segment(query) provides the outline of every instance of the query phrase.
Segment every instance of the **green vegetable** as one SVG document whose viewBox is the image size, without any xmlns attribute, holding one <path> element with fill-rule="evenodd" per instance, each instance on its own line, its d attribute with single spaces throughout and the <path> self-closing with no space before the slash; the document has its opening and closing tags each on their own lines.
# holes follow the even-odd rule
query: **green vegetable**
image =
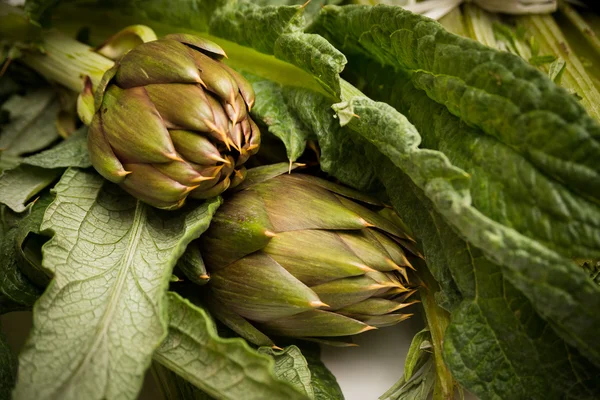
<svg viewBox="0 0 600 400">
<path fill-rule="evenodd" d="M 135 197 L 155 207 L 166 209 L 180 208 L 187 197 L 202 199 L 213 197 L 238 184 L 244 179 L 245 169 L 242 164 L 259 149 L 260 131 L 248 113 L 254 102 L 254 93 L 251 86 L 243 77 L 220 62 L 225 55 L 224 51 L 214 43 L 188 34 L 171 34 L 162 39 L 141 44 L 122 57 L 114 68 L 106 73 L 95 92 L 97 110 L 90 124 L 88 143 L 91 161 L 96 170 L 106 179 L 118 184 Z"/>
<path fill-rule="evenodd" d="M 12 62 L 6 73 L 12 79 L 28 66 L 75 91 L 84 89 L 83 70 L 95 88 L 112 63 L 64 34 L 100 45 L 119 28 L 146 23 L 162 36 L 177 32 L 193 33 L 218 44 L 230 57 L 221 61 L 247 77 L 257 95 L 251 116 L 270 141 L 282 140 L 253 161 L 287 159 L 309 163 L 309 171 L 322 176 L 316 165 L 332 179 L 359 189 L 393 207 L 428 263 L 414 262 L 416 278 L 427 284 L 419 290 L 427 331 L 414 341 L 428 346 L 410 352 L 404 379 L 385 395 L 389 398 L 451 398 L 465 388 L 483 399 L 595 399 L 600 397 L 600 349 L 598 344 L 600 293 L 594 261 L 600 256 L 598 149 L 593 66 L 581 57 L 581 69 L 570 59 L 579 55 L 579 42 L 589 47 L 583 38 L 574 41 L 559 16 L 498 17 L 490 13 L 466 14 L 475 7 L 462 6 L 443 19 L 446 27 L 457 33 L 482 35 L 495 49 L 451 34 L 435 22 L 393 7 L 260 6 L 249 2 L 195 1 L 177 2 L 125 0 L 121 2 L 29 0 L 29 18 L 64 32 L 23 29 L 2 33 L 27 21 L 21 17 L 0 25 L 0 31 L 11 45 L 18 31 L 38 42 L 17 45 L 23 64 Z M 30 264 L 14 264 L 29 280 L 37 261 L 56 275 L 36 305 L 34 333 L 24 354 L 16 393 L 49 398 L 58 384 L 64 393 L 84 393 L 89 398 L 135 398 L 151 357 L 214 398 L 311 398 L 341 399 L 340 391 L 316 389 L 334 386 L 330 373 L 314 373 L 305 345 L 256 352 L 239 338 L 224 339 L 217 334 L 210 315 L 226 321 L 254 343 L 271 343 L 258 322 L 245 319 L 228 307 L 216 307 L 210 295 L 218 270 L 209 277 L 203 261 L 212 255 L 186 245 L 205 228 L 220 198 L 201 204 L 189 202 L 179 210 L 167 212 L 147 207 L 91 171 L 64 168 L 86 168 L 80 138 L 59 144 L 25 143 L 35 151 L 3 158 L 1 165 L 19 173 L 32 184 L 22 185 L 7 172 L 2 202 L 26 210 L 53 180 L 32 181 L 36 173 L 57 166 L 56 203 L 47 208 L 43 232 L 55 234 L 40 254 L 41 238 L 33 235 L 17 250 L 26 254 Z M 93 353 L 88 346 L 73 346 L 74 338 L 105 345 L 107 351 Z M 16 90 L 0 81 L 0 102 L 12 97 Z M 73 323 L 80 315 L 101 315 L 102 322 Z M 90 310 L 90 303 L 107 292 L 112 300 Z M 569 41 L 569 54 L 555 50 L 563 35 Z M 111 355 L 105 364 L 95 362 L 99 353 Z M 3 112 L 0 121 L 13 124 L 12 116 Z M 219 325 L 221 336 L 238 336 Z M 300 203 L 290 208 L 310 214 Z M 83 96 L 80 105 L 91 105 L 90 97 Z M 133 278 L 110 280 L 114 274 Z M 530 40 L 545 31 L 544 40 Z M 310 7 L 309 26 L 303 18 Z M 310 381 L 302 355 L 311 369 Z M 570 17 L 572 26 L 582 22 Z M 259 281 L 257 273 L 247 279 Z"/>
<path fill-rule="evenodd" d="M 208 286 L 213 313 L 227 325 L 259 346 L 272 344 L 271 340 L 253 329 L 244 319 L 269 335 L 314 339 L 325 339 L 355 335 L 371 329 L 393 325 L 410 317 L 402 311 L 408 305 L 407 298 L 415 292 L 411 287 L 406 270 L 412 267 L 407 257 L 418 254 L 412 238 L 389 220 L 354 201 L 378 205 L 378 202 L 359 195 L 350 190 L 310 176 L 299 174 L 272 176 L 276 166 L 252 170 L 251 183 L 227 199 L 213 219 L 210 227 L 199 241 L 211 279 Z M 232 312 L 239 317 L 229 316 Z"/>
</svg>

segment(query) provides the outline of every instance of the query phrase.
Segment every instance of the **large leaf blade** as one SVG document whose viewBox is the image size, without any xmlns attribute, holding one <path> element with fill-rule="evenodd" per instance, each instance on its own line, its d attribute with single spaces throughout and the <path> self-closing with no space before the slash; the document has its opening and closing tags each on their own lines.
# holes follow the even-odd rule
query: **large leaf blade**
<svg viewBox="0 0 600 400">
<path fill-rule="evenodd" d="M 219 337 L 213 321 L 204 309 L 193 304 L 172 291 L 169 295 L 169 335 L 154 354 L 154 359 L 178 374 L 211 396 L 222 399 L 261 399 L 280 398 L 304 400 L 308 398 L 286 383 L 278 380 L 273 373 L 273 360 L 269 357 L 256 353 L 241 339 L 224 339 Z"/>
<path fill-rule="evenodd" d="M 588 115 L 576 98 L 550 80 L 547 76 L 516 55 L 491 49 L 477 42 L 449 33 L 436 22 L 402 9 L 380 5 L 375 7 L 356 6 L 344 7 L 327 6 L 314 27 L 317 31 L 326 35 L 347 54 L 361 54 L 388 66 L 411 73 L 410 78 L 414 85 L 468 124 L 479 127 L 482 132 L 519 153 L 544 173 L 577 193 L 597 199 L 600 195 L 600 168 L 595 161 L 600 155 L 600 124 Z"/>
<path fill-rule="evenodd" d="M 56 276 L 35 306 L 33 331 L 20 358 L 19 379 L 14 393 L 15 399 L 40 398 L 87 399 L 134 399 L 141 386 L 145 370 L 149 366 L 152 353 L 166 334 L 166 309 L 163 303 L 172 268 L 187 244 L 205 230 L 220 200 L 211 200 L 196 208 L 189 208 L 173 213 L 161 212 L 139 203 L 94 173 L 69 169 L 56 187 L 56 199 L 47 210 L 42 227 L 53 231 L 55 235 L 44 247 L 44 266 Z"/>
</svg>

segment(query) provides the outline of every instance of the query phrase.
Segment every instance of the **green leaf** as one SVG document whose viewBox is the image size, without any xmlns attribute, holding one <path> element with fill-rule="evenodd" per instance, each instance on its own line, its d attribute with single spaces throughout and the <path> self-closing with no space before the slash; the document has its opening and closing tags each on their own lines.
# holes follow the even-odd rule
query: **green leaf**
<svg viewBox="0 0 600 400">
<path fill-rule="evenodd" d="M 280 59 L 288 62 L 301 68 L 315 77 L 329 93 L 337 98 L 341 97 L 339 76 L 347 62 L 346 57 L 321 36 L 314 34 L 299 33 L 289 34 L 281 35 L 276 42 L 274 52 L 275 56 Z"/>
<path fill-rule="evenodd" d="M 269 6 L 261 7 L 250 2 L 237 2 L 230 6 L 221 8 L 211 16 L 209 31 L 213 35 L 230 40 L 240 45 L 253 48 L 260 52 L 267 54 L 274 54 L 276 43 L 282 35 L 301 31 L 304 24 L 302 7 L 298 6 Z"/>
<path fill-rule="evenodd" d="M 455 120 L 444 107 L 433 102 L 398 73 L 395 77 L 393 86 L 382 87 L 378 82 L 369 82 L 369 87 L 375 92 L 394 93 L 390 102 L 412 119 L 422 133 L 425 146 L 443 150 L 452 160 L 471 173 L 473 184 L 465 173 L 457 170 L 448 175 L 455 167 L 448 164 L 441 153 L 432 153 L 425 149 L 417 151 L 421 167 L 410 166 L 405 163 L 408 153 L 394 151 L 393 147 L 415 146 L 420 138 L 412 128 L 406 128 L 406 120 L 399 115 L 394 128 L 381 121 L 394 110 L 383 111 L 386 105 L 369 106 L 368 114 L 381 106 L 377 117 L 373 115 L 368 119 L 354 107 L 340 107 L 345 115 L 358 114 L 360 118 L 353 121 L 361 126 L 366 139 L 377 143 L 377 147 L 405 171 L 418 186 L 426 190 L 426 196 L 434 201 L 435 206 L 472 244 L 483 249 L 485 255 L 504 267 L 504 273 L 533 303 L 542 316 L 553 321 L 553 326 L 570 343 L 578 347 L 585 355 L 598 362 L 598 347 L 590 335 L 598 321 L 594 322 L 590 318 L 592 305 L 600 301 L 599 293 L 572 263 L 534 241 L 514 231 L 512 226 L 568 256 L 597 253 L 596 239 L 598 207 L 594 202 L 573 193 L 557 182 L 537 174 L 534 165 L 519 157 L 517 153 L 476 130 Z M 371 76 L 380 77 L 388 82 L 392 70 L 376 70 L 370 65 Z M 543 219 L 554 227 L 551 231 L 544 228 L 539 218 L 535 218 L 536 207 L 548 216 Z M 422 180 L 422 173 L 443 177 L 441 181 Z M 410 132 L 409 141 L 398 139 L 393 132 Z M 581 227 L 580 233 L 571 235 L 573 218 Z M 567 196 L 567 203 L 547 194 L 555 192 Z M 388 139 L 373 136 L 373 131 L 386 132 Z M 541 201 L 523 203 L 522 198 L 529 198 L 533 195 Z M 553 209 L 562 210 L 564 217 L 559 218 Z M 449 193 L 458 194 L 458 198 L 446 197 Z M 515 173 L 528 181 L 514 179 Z M 506 191 L 504 183 L 515 188 Z M 487 217 L 498 219 L 502 226 Z M 379 128 L 367 124 L 380 123 Z M 528 184 L 535 179 L 535 185 Z M 467 186 L 457 186 L 461 182 Z"/>
<path fill-rule="evenodd" d="M 162 0 L 111 2 L 109 8 L 101 1 L 92 2 L 78 0 L 63 3 L 55 12 L 55 26 L 60 27 L 63 22 L 76 21 L 76 26 L 94 26 L 93 30 L 100 42 L 120 27 L 142 23 L 151 27 L 160 35 L 186 30 L 214 41 L 224 49 L 228 56 L 227 63 L 236 69 L 269 79 L 281 84 L 307 88 L 335 97 L 340 93 L 339 73 L 346 63 L 345 56 L 329 43 L 317 35 L 302 32 L 304 25 L 304 8 L 300 6 L 276 6 L 260 7 L 250 2 L 206 1 L 179 2 L 170 5 L 166 11 Z M 67 29 L 73 29 L 71 24 Z"/>
<path fill-rule="evenodd" d="M 287 152 L 288 159 L 293 162 L 304 153 L 306 141 L 310 133 L 287 104 L 287 91 L 281 86 L 271 81 L 252 76 L 246 76 L 251 82 L 256 95 L 256 102 L 252 110 L 252 115 L 258 120 L 263 122 L 271 133 L 280 139 L 285 145 Z"/>
<path fill-rule="evenodd" d="M 54 232 L 54 236 L 43 248 L 43 266 L 56 275 L 34 308 L 34 321 L 31 336 L 20 356 L 20 371 L 14 399 L 46 398 L 77 399 L 95 399 L 112 398 L 135 399 L 143 380 L 145 370 L 150 364 L 152 354 L 166 335 L 167 313 L 165 293 L 173 267 L 189 242 L 197 237 L 207 228 L 212 215 L 220 203 L 220 199 L 210 200 L 195 208 L 191 205 L 175 212 L 155 210 L 137 201 L 94 173 L 69 168 L 55 188 L 56 198 L 45 214 L 41 229 Z"/>
<path fill-rule="evenodd" d="M 344 400 L 344 396 L 335 376 L 331 372 L 323 363 L 320 356 L 320 348 L 317 346 L 312 346 L 304 345 L 302 351 L 311 373 L 311 383 L 313 390 L 315 400 Z"/>
<path fill-rule="evenodd" d="M 275 361 L 274 370 L 275 376 L 279 379 L 288 382 L 298 390 L 306 395 L 309 399 L 315 399 L 315 394 L 311 382 L 311 372 L 308 366 L 307 361 L 298 347 L 291 345 L 282 350 L 278 350 L 268 347 L 262 347 L 258 349 L 259 353 L 266 354 L 272 356 Z"/>
<path fill-rule="evenodd" d="M 30 18 L 34 21 L 38 21 L 42 23 L 49 22 L 50 18 L 50 13 L 54 7 L 56 7 L 62 0 L 37 0 L 33 1 L 25 1 L 25 10 L 29 18 Z"/>
<path fill-rule="evenodd" d="M 379 5 L 375 7 L 357 6 L 344 7 L 326 6 L 313 29 L 324 34 L 347 55 L 361 54 L 388 66 L 411 73 L 410 78 L 416 88 L 425 91 L 430 98 L 441 104 L 467 124 L 478 127 L 499 145 L 504 145 L 521 155 L 538 170 L 573 191 L 592 198 L 600 198 L 600 165 L 595 161 L 600 155 L 600 125 L 588 115 L 582 105 L 563 88 L 556 85 L 544 74 L 516 55 L 495 50 L 473 41 L 447 32 L 436 22 L 401 9 Z"/>
<path fill-rule="evenodd" d="M 430 358 L 424 365 L 419 373 L 412 376 L 413 377 L 406 382 L 403 378 L 398 384 L 399 388 L 394 391 L 388 391 L 378 399 L 383 400 L 426 400 L 430 398 L 436 378 L 435 373 L 434 363 Z"/>
<path fill-rule="evenodd" d="M 153 362 L 151 368 L 152 375 L 155 379 L 160 389 L 164 399 L 171 400 L 212 400 L 213 398 L 206 394 L 196 387 L 173 372 L 156 362 Z"/>
<path fill-rule="evenodd" d="M 583 269 L 588 273 L 590 277 L 594 282 L 600 286 L 600 260 L 586 260 L 583 264 Z"/>
<path fill-rule="evenodd" d="M 373 166 L 363 155 L 349 150 L 356 147 L 356 137 L 349 128 L 340 127 L 339 121 L 334 118 L 334 114 L 331 109 L 332 99 L 320 93 L 309 89 L 286 87 L 286 97 L 288 106 L 296 116 L 318 140 L 321 152 L 320 166 L 323 171 L 333 174 L 340 180 L 364 191 L 373 190 L 376 186 L 376 179 Z"/>
<path fill-rule="evenodd" d="M 188 279 L 192 282 L 198 285 L 204 285 L 208 283 L 210 278 L 201 255 L 199 248 L 199 246 L 193 245 L 187 247 L 184 253 L 177 262 L 177 267 L 185 276 Z"/>
<path fill-rule="evenodd" d="M 22 165 L 16 168 L 6 171 L 0 176 L 0 203 L 3 203 L 16 212 L 22 212 L 26 210 L 27 206 L 27 202 L 53 182 L 62 174 L 63 169 L 48 169 L 26 165 Z"/>
<path fill-rule="evenodd" d="M 154 354 L 154 359 L 213 397 L 224 399 L 307 399 L 307 397 L 299 392 L 292 386 L 277 379 L 273 372 L 274 361 L 269 357 L 259 354 L 250 348 L 245 341 L 239 338 L 227 339 L 218 337 L 214 323 L 205 310 L 174 293 L 169 293 L 169 334 Z"/>
<path fill-rule="evenodd" d="M 586 398 L 592 393 L 598 394 L 597 378 L 600 371 L 574 350 L 566 346 L 557 336 L 548 324 L 535 313 L 531 303 L 502 276 L 500 268 L 484 258 L 481 252 L 456 236 L 453 230 L 433 209 L 433 205 L 424 198 L 424 194 L 406 178 L 400 179 L 389 161 L 381 167 L 383 181 L 387 187 L 392 203 L 396 209 L 410 208 L 416 211 L 425 207 L 429 214 L 426 218 L 424 213 L 402 214 L 409 225 L 414 226 L 415 232 L 422 240 L 425 256 L 431 269 L 448 268 L 450 276 L 459 277 L 454 283 L 464 298 L 463 302 L 453 308 L 451 323 L 444 338 L 444 358 L 456 379 L 483 399 L 496 397 L 503 398 L 546 398 L 559 397 L 564 393 L 579 394 Z M 446 244 L 443 249 L 453 262 L 443 264 L 447 258 L 433 256 L 440 251 L 435 237 L 442 238 Z"/>
<path fill-rule="evenodd" d="M 404 370 L 404 376 L 408 381 L 423 363 L 422 361 L 427 349 L 431 347 L 431 334 L 429 329 L 424 329 L 414 335 L 406 358 Z"/>
<path fill-rule="evenodd" d="M 87 147 L 87 127 L 83 127 L 78 130 L 67 139 L 61 142 L 57 145 L 49 149 L 23 159 L 21 163 L 48 169 L 55 168 L 66 168 L 71 167 L 86 168 L 91 167 L 91 163 Z"/>
<path fill-rule="evenodd" d="M 552 63 L 557 60 L 557 57 L 553 55 L 541 55 L 537 56 L 534 56 L 529 59 L 529 61 L 532 65 L 536 66 L 540 66 L 546 64 Z M 551 75 L 550 79 L 554 80 Z"/>
<path fill-rule="evenodd" d="M 600 308 L 600 291 L 574 263 L 509 227 L 498 223 L 487 217 L 473 206 L 468 188 L 469 176 L 463 171 L 451 164 L 444 154 L 433 150 L 417 148 L 419 136 L 406 119 L 387 104 L 374 102 L 366 98 L 354 98 L 351 103 L 341 106 L 348 107 L 361 118 L 352 119 L 350 126 L 377 146 L 379 150 L 410 176 L 413 182 L 422 189 L 438 211 L 465 237 L 474 245 L 481 249 L 488 258 L 502 265 L 505 276 L 530 299 L 542 316 L 552 321 L 555 328 L 569 343 L 577 347 L 592 360 L 600 363 L 600 345 L 593 337 L 593 332 L 600 330 L 600 316 L 594 310 Z M 380 132 L 375 137 L 372 132 Z"/>
<path fill-rule="evenodd" d="M 33 205 L 32 209 L 27 214 L 16 221 L 14 225 L 6 230 L 0 237 L 0 258 L 3 262 L 1 268 L 3 272 L 0 276 L 0 314 L 20 309 L 29 309 L 41 294 L 47 278 L 41 270 L 29 265 L 23 251 L 24 242 L 30 233 L 39 233 L 43 215 L 51 200 L 51 195 L 45 195 Z"/>
<path fill-rule="evenodd" d="M 31 307 L 42 293 L 42 290 L 35 285 L 20 269 L 20 263 L 18 251 L 16 245 L 17 241 L 18 230 L 15 228 L 2 236 L 0 244 L 0 258 L 2 261 L 2 274 L 0 274 L 0 314 L 21 309 L 27 309 Z"/>
<path fill-rule="evenodd" d="M 557 84 L 561 82 L 561 80 L 566 68 L 566 63 L 562 58 L 558 58 L 550 65 L 548 73 L 549 78 L 554 82 L 558 83 Z"/>
<path fill-rule="evenodd" d="M 11 400 L 11 393 L 15 383 L 17 374 L 17 365 L 16 358 L 9 347 L 4 333 L 0 331 L 0 400 Z"/>
<path fill-rule="evenodd" d="M 49 145 L 60 137 L 55 125 L 60 105 L 56 93 L 47 87 L 29 93 L 25 96 L 16 95 L 3 104 L 1 109 L 9 113 L 10 123 L 3 127 L 0 136 L 0 149 L 2 149 L 2 155 L 16 156 L 41 150 Z"/>
</svg>

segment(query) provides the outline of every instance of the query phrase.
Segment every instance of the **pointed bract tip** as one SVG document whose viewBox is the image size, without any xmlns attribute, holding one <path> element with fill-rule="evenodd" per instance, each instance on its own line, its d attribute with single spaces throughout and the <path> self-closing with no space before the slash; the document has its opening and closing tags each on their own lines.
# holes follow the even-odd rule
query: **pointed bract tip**
<svg viewBox="0 0 600 400">
<path fill-rule="evenodd" d="M 309 303 L 311 307 L 317 308 L 326 307 L 330 307 L 327 304 L 319 300 L 317 301 L 312 301 Z"/>
<path fill-rule="evenodd" d="M 201 78 L 199 75 L 196 78 L 196 82 L 201 85 L 204 89 L 207 89 L 207 85 L 205 83 Z"/>
<path fill-rule="evenodd" d="M 376 290 L 397 287 L 397 285 L 393 283 L 389 282 L 391 283 L 380 283 L 369 285 L 368 288 L 370 290 Z"/>
<path fill-rule="evenodd" d="M 126 176 L 132 173 L 132 171 L 129 171 L 124 170 L 116 172 L 116 175 L 120 176 L 123 177 L 121 176 Z"/>
<path fill-rule="evenodd" d="M 242 174 L 240 170 L 234 170 L 234 173 L 238 178 L 243 179 L 244 179 L 244 175 Z"/>
<path fill-rule="evenodd" d="M 208 274 L 201 274 L 203 275 L 199 275 L 198 278 L 203 280 L 207 280 L 211 278 L 210 277 Z"/>
<path fill-rule="evenodd" d="M 370 272 L 374 272 L 377 271 L 370 267 L 365 264 L 356 264 L 357 267 L 366 273 Z"/>
<path fill-rule="evenodd" d="M 239 152 L 241 152 L 241 149 L 231 138 L 227 137 L 228 146 L 230 145 L 236 150 Z"/>
<path fill-rule="evenodd" d="M 169 153 L 164 155 L 169 159 L 173 161 L 184 162 L 184 161 L 180 156 L 175 153 Z"/>
<path fill-rule="evenodd" d="M 368 325 L 368 326 L 365 327 L 358 332 L 359 334 L 362 333 L 373 330 L 377 330 L 378 329 L 377 327 Z"/>
<path fill-rule="evenodd" d="M 386 258 L 386 263 L 391 266 L 394 270 L 400 271 L 400 272 L 404 270 L 404 269 L 395 263 L 392 259 Z"/>
<path fill-rule="evenodd" d="M 183 192 L 183 194 L 186 194 L 194 190 L 200 186 L 198 185 L 194 186 L 191 186 L 186 188 Z"/>
<path fill-rule="evenodd" d="M 368 228 L 373 227 L 375 227 L 376 226 L 367 221 L 363 218 L 360 218 L 360 223 L 364 225 L 364 226 Z"/>
<path fill-rule="evenodd" d="M 415 267 L 414 267 L 406 257 L 404 257 L 404 261 L 405 261 L 407 267 L 408 267 L 414 271 L 416 271 Z"/>
<path fill-rule="evenodd" d="M 191 179 L 191 182 L 195 183 L 199 183 L 205 181 L 214 179 L 214 177 L 208 177 L 200 175 L 198 177 Z"/>
<path fill-rule="evenodd" d="M 277 235 L 276 233 L 268 230 L 265 230 L 264 233 L 265 236 L 271 238 L 276 237 Z"/>
<path fill-rule="evenodd" d="M 225 164 L 229 165 L 230 163 L 230 161 L 229 160 L 222 157 L 218 155 L 214 154 L 210 154 L 208 158 L 209 158 L 215 161 L 224 163 Z"/>
<path fill-rule="evenodd" d="M 284 351 L 282 350 L 284 349 L 278 346 L 273 344 L 271 347 L 272 349 L 280 351 Z"/>
</svg>

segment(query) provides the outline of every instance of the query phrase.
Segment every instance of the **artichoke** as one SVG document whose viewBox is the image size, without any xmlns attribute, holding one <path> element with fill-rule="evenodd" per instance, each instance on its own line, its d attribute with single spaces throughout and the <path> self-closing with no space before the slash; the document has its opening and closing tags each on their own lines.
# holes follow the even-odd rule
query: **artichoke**
<svg viewBox="0 0 600 400">
<path fill-rule="evenodd" d="M 305 339 L 333 344 L 341 339 L 372 329 L 396 324 L 411 315 L 398 312 L 410 303 L 406 299 L 416 291 L 408 282 L 407 269 L 412 267 L 408 257 L 421 257 L 413 241 L 402 227 L 366 206 L 379 207 L 379 202 L 346 188 L 312 176 L 293 173 L 280 175 L 252 185 L 248 182 L 225 201 L 214 217 L 209 228 L 200 239 L 199 243 L 210 278 L 208 285 L 207 301 L 215 316 L 236 332 L 257 345 L 271 345 L 270 335 Z"/>
<path fill-rule="evenodd" d="M 95 95 L 95 112 L 89 128 L 88 147 L 93 166 L 105 178 L 119 185 L 135 197 L 157 208 L 174 209 L 181 207 L 187 197 L 202 199 L 217 195 L 241 182 L 245 176 L 244 162 L 259 149 L 260 139 L 259 129 L 248 114 L 254 100 L 254 93 L 248 81 L 220 61 L 226 53 L 215 43 L 188 34 L 171 34 L 162 39 L 144 43 L 129 51 L 103 76 Z"/>
</svg>

